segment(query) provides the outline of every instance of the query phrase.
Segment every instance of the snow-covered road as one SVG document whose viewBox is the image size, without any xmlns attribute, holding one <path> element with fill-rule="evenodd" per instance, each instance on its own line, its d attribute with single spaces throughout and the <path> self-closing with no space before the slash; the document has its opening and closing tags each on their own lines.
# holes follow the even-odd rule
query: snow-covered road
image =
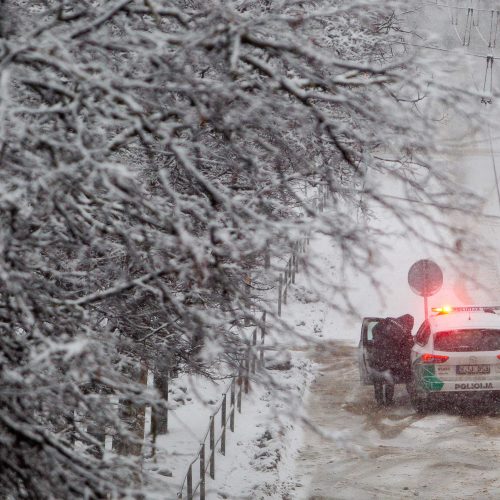
<svg viewBox="0 0 500 500">
<path fill-rule="evenodd" d="M 311 430 L 306 431 L 303 446 L 297 459 L 296 478 L 302 485 L 302 499 L 393 499 L 418 497 L 428 499 L 498 498 L 500 494 L 500 477 L 497 472 L 500 458 L 500 417 L 493 407 L 455 410 L 439 410 L 426 416 L 420 416 L 412 409 L 404 386 L 397 386 L 395 406 L 386 408 L 375 405 L 371 386 L 360 386 L 356 358 L 356 349 L 350 342 L 330 341 L 317 348 L 310 356 L 321 365 L 319 374 L 311 388 L 307 405 L 311 423 L 317 426 L 321 434 Z M 330 433 L 332 440 L 324 438 Z"/>
</svg>

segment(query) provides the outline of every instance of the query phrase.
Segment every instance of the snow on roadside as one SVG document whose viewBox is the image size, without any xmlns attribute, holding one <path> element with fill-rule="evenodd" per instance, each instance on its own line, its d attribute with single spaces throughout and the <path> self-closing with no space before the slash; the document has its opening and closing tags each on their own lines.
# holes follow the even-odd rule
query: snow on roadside
<svg viewBox="0 0 500 500">
<path fill-rule="evenodd" d="M 314 369 L 307 357 L 305 337 L 311 336 L 319 339 L 321 322 L 313 319 L 324 315 L 327 306 L 307 286 L 305 274 L 299 270 L 297 284 L 290 287 L 287 305 L 283 305 L 283 319 L 290 324 L 289 335 L 276 338 L 269 323 L 267 331 L 266 345 L 274 349 L 266 352 L 266 370 L 256 373 L 250 383 L 250 391 L 242 397 L 242 413 L 235 416 L 235 434 L 231 433 L 228 426 L 226 441 L 226 457 L 217 451 L 216 456 L 215 481 L 207 475 L 206 482 L 207 498 L 274 498 L 281 499 L 294 496 L 293 491 L 297 486 L 293 479 L 294 456 L 301 444 L 303 400 L 307 395 L 307 389 L 314 376 Z M 171 380 L 169 388 L 169 404 L 173 407 L 169 414 L 169 433 L 156 438 L 156 457 L 146 459 L 145 467 L 154 473 L 159 481 L 163 484 L 168 497 L 175 497 L 187 472 L 190 462 L 194 459 L 207 432 L 210 417 L 220 405 L 222 393 L 228 388 L 230 380 L 226 378 L 219 381 L 213 381 L 203 377 L 185 374 Z M 193 484 L 197 484 L 200 463 L 196 462 L 193 468 Z M 220 412 L 216 417 L 216 439 L 220 432 Z M 299 330 L 304 337 L 300 340 L 294 336 L 293 329 Z M 208 465 L 209 452 L 207 439 L 206 460 Z M 147 498 L 156 498 L 151 492 Z"/>
<path fill-rule="evenodd" d="M 226 498 L 231 499 L 291 499 L 296 497 L 302 485 L 295 478 L 295 460 L 302 443 L 305 416 L 303 403 L 307 398 L 310 384 L 317 374 L 319 367 L 313 364 L 308 355 L 308 350 L 324 340 L 324 321 L 329 311 L 333 285 L 327 280 L 318 283 L 299 266 L 296 283 L 289 288 L 287 304 L 282 307 L 282 319 L 290 325 L 288 336 L 281 331 L 277 336 L 270 327 L 266 342 L 274 346 L 276 351 L 266 351 L 266 371 L 257 376 L 256 383 L 251 385 L 251 393 L 243 401 L 243 412 L 237 416 L 235 435 L 229 434 L 226 457 L 217 454 L 216 481 L 207 480 L 207 498 L 212 499 Z M 338 271 L 331 241 L 328 237 L 317 236 L 309 249 L 313 260 L 326 259 L 320 264 L 325 266 L 332 275 Z"/>
<path fill-rule="evenodd" d="M 251 393 L 243 400 L 242 414 L 237 416 L 235 434 L 229 433 L 226 457 L 217 454 L 216 479 L 208 483 L 207 498 L 220 498 L 237 499 L 241 498 L 262 499 L 277 499 L 292 498 L 294 489 L 298 486 L 294 480 L 293 469 L 295 454 L 302 442 L 301 422 L 295 418 L 299 410 L 296 403 L 306 397 L 307 388 L 312 377 L 312 368 L 310 362 L 304 358 L 304 352 L 294 352 L 291 357 L 289 369 L 271 370 L 274 385 L 272 389 L 259 384 L 251 385 Z"/>
<path fill-rule="evenodd" d="M 206 475 L 206 490 L 208 499 L 227 498 L 231 499 L 246 498 L 293 498 L 289 495 L 297 486 L 293 479 L 293 466 L 295 454 L 301 444 L 302 439 L 301 420 L 296 418 L 302 410 L 300 403 L 307 395 L 307 389 L 313 376 L 313 368 L 304 351 L 292 351 L 289 356 L 283 357 L 281 353 L 271 360 L 265 372 L 255 374 L 255 379 L 250 382 L 249 393 L 242 396 L 242 412 L 235 415 L 235 432 L 231 433 L 228 425 L 226 437 L 226 457 L 220 453 L 220 445 L 217 446 L 215 480 Z M 199 450 L 200 444 L 208 429 L 209 417 L 218 406 L 221 392 L 229 386 L 227 380 L 218 384 L 201 377 L 192 378 L 188 384 L 185 377 L 176 380 L 171 390 L 171 398 L 179 407 L 169 413 L 169 433 L 158 437 L 156 458 L 147 460 L 146 467 L 155 473 L 168 492 L 167 498 L 175 498 L 186 473 L 189 464 Z M 199 462 L 194 466 L 193 483 L 197 483 Z M 191 391 L 195 386 L 198 397 L 193 397 Z M 208 465 L 209 452 L 207 444 L 206 460 Z M 156 498 L 152 493 L 148 498 Z M 220 417 L 218 413 L 217 428 Z M 264 385 L 262 377 L 266 378 Z"/>
<path fill-rule="evenodd" d="M 155 456 L 146 459 L 145 468 L 153 473 L 168 493 L 167 498 L 175 498 L 191 461 L 199 451 L 201 442 L 207 432 L 210 416 L 218 406 L 221 398 L 221 394 L 226 390 L 230 382 L 226 379 L 215 381 L 198 375 L 184 374 L 179 377 L 171 379 L 169 386 L 169 405 L 171 409 L 169 413 L 168 430 L 167 434 L 157 436 Z M 146 435 L 146 440 L 151 443 L 151 435 Z M 148 498 L 155 498 L 154 493 L 148 493 Z M 148 411 L 146 428 L 149 428 L 149 415 Z M 164 499 L 165 495 L 163 491 L 158 497 Z"/>
</svg>

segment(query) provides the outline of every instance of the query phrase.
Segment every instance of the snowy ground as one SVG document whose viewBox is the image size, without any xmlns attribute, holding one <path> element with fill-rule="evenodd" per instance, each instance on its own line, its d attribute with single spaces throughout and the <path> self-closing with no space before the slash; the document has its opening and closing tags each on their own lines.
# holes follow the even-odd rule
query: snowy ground
<svg viewBox="0 0 500 500">
<path fill-rule="evenodd" d="M 231 433 L 228 427 L 226 442 L 226 456 L 221 455 L 219 445 L 216 454 L 215 481 L 207 476 L 206 483 L 207 498 L 269 498 L 275 495 L 277 499 L 296 486 L 289 482 L 293 475 L 290 470 L 293 460 L 293 455 L 301 443 L 300 423 L 292 417 L 292 408 L 297 412 L 296 404 L 304 397 L 308 383 L 311 378 L 311 362 L 306 359 L 303 352 L 296 352 L 292 358 L 290 368 L 283 370 L 271 370 L 274 384 L 272 391 L 257 383 L 251 383 L 249 393 L 242 396 L 242 412 L 235 415 L 235 432 Z M 208 428 L 209 416 L 213 413 L 216 403 L 214 386 L 211 382 L 202 379 L 195 381 L 200 400 L 188 401 L 170 414 L 169 434 L 159 437 L 156 460 L 149 460 L 147 466 L 161 476 L 170 497 L 174 498 L 186 473 L 188 465 L 199 449 L 199 445 Z M 193 472 L 193 483 L 197 482 L 199 475 L 197 462 Z M 186 394 L 191 392 L 187 387 Z"/>
<path fill-rule="evenodd" d="M 242 414 L 236 414 L 235 433 L 227 432 L 226 456 L 216 453 L 215 481 L 207 477 L 206 484 L 207 498 L 264 498 L 295 498 L 302 485 L 296 480 L 295 460 L 303 441 L 302 420 L 306 418 L 303 402 L 307 395 L 309 385 L 317 373 L 317 367 L 311 357 L 315 345 L 322 343 L 330 305 L 329 283 L 310 279 L 302 269 L 297 275 L 295 284 L 289 290 L 288 303 L 283 306 L 283 317 L 300 335 L 277 336 L 270 333 L 265 345 L 273 344 L 276 350 L 266 352 L 266 370 L 255 374 L 249 393 L 242 398 Z M 170 403 L 176 408 L 169 413 L 169 433 L 158 438 L 156 457 L 147 461 L 146 467 L 155 472 L 165 485 L 165 490 L 174 498 L 186 473 L 189 464 L 199 450 L 200 443 L 208 428 L 209 418 L 219 404 L 222 392 L 228 387 L 228 380 L 213 382 L 203 378 L 185 376 L 171 381 Z M 335 267 L 336 256 L 330 239 L 316 235 L 312 240 L 309 252 L 312 263 L 327 268 L 332 275 L 338 271 Z M 198 481 L 198 463 L 195 463 L 193 483 Z"/>
</svg>

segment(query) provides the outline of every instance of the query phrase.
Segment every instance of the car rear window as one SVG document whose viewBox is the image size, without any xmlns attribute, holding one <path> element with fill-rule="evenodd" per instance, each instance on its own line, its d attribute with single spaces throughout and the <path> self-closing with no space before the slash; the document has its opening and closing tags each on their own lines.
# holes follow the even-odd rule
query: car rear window
<svg viewBox="0 0 500 500">
<path fill-rule="evenodd" d="M 458 330 L 444 331 L 436 333 L 434 339 L 434 350 L 456 352 L 465 351 L 493 351 L 500 350 L 500 329 L 466 329 L 462 330 Z"/>
</svg>

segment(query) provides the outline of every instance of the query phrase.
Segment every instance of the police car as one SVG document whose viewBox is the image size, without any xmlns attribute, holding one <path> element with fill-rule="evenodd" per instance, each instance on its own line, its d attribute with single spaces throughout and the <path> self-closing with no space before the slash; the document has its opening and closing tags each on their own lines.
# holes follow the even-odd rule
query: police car
<svg viewBox="0 0 500 500">
<path fill-rule="evenodd" d="M 411 351 L 412 373 L 412 380 L 407 386 L 411 401 L 415 409 L 420 412 L 426 411 L 432 402 L 451 396 L 459 396 L 500 395 L 500 306 L 463 306 L 459 307 L 433 308 L 434 314 L 421 325 L 415 336 L 415 344 Z"/>
</svg>

